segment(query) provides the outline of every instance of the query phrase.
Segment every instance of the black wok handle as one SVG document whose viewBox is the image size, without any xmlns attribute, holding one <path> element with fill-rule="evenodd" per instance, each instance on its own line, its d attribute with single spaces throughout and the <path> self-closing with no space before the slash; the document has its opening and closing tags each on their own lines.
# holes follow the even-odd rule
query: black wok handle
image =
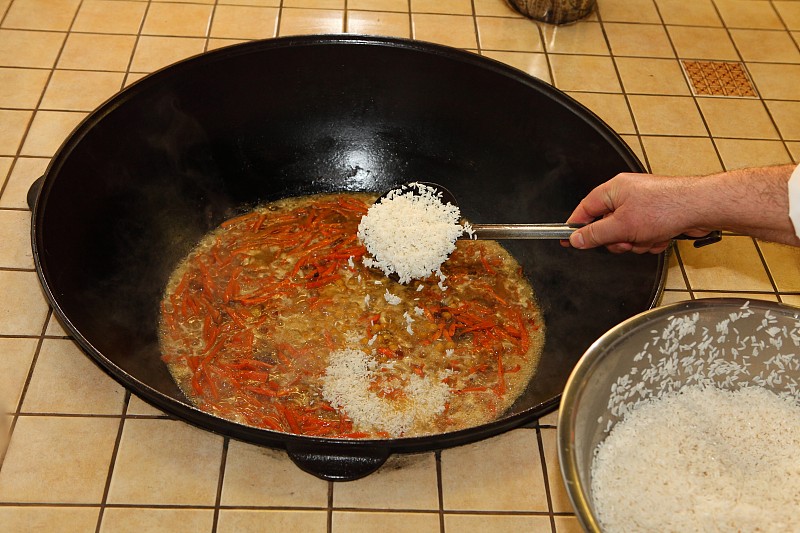
<svg viewBox="0 0 800 533">
<path fill-rule="evenodd" d="M 286 447 L 290 459 L 302 470 L 324 480 L 331 481 L 350 481 L 362 478 L 370 474 L 382 466 L 389 457 L 389 452 L 388 448 L 373 447 L 368 445 L 362 446 L 357 442 L 353 443 L 353 449 L 345 449 L 322 444 L 289 442 Z"/>
<path fill-rule="evenodd" d="M 41 176 L 32 183 L 27 193 L 26 200 L 30 210 L 32 211 L 35 207 L 36 201 L 42 188 L 45 177 Z"/>
</svg>

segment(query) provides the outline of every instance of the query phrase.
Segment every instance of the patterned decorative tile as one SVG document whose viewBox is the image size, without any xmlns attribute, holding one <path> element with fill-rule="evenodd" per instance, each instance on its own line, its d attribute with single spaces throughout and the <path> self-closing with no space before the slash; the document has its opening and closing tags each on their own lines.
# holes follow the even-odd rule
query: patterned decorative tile
<svg viewBox="0 0 800 533">
<path fill-rule="evenodd" d="M 701 96 L 750 97 L 756 97 L 757 93 L 743 63 L 727 61 L 704 61 L 682 60 L 681 63 L 685 73 L 695 95 Z"/>
</svg>

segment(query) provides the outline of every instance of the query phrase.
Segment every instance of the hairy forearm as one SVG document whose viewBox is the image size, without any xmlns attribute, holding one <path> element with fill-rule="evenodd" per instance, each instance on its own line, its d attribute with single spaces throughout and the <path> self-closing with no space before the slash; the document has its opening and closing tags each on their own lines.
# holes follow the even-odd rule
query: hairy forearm
<svg viewBox="0 0 800 533">
<path fill-rule="evenodd" d="M 799 246 L 800 242 L 789 217 L 789 204 L 787 184 L 795 165 L 780 166 L 752 169 L 743 169 L 694 179 L 694 186 L 686 199 L 690 226 L 707 229 L 720 229 L 749 235 L 766 240 Z"/>
</svg>

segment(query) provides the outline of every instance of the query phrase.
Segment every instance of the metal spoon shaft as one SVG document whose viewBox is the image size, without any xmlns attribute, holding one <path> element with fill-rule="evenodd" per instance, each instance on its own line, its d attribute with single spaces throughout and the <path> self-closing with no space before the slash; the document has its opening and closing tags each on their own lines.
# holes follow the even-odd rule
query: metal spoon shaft
<svg viewBox="0 0 800 533">
<path fill-rule="evenodd" d="M 569 239 L 570 235 L 582 225 L 575 225 L 559 223 L 552 224 L 472 224 L 472 228 L 474 232 L 474 237 L 464 234 L 461 238 L 465 239 L 472 238 L 484 240 L 523 239 Z"/>
</svg>

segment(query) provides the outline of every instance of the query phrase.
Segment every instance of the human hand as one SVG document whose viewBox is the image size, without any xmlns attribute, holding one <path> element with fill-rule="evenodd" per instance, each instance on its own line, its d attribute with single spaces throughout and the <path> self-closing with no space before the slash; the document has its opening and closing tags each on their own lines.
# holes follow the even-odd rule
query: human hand
<svg viewBox="0 0 800 533">
<path fill-rule="evenodd" d="M 696 237 L 709 233 L 711 229 L 695 226 L 695 220 L 699 220 L 697 204 L 696 191 L 689 192 L 695 178 L 657 176 L 646 174 L 622 173 L 592 190 L 575 209 L 567 223 L 587 224 L 573 233 L 569 241 L 564 241 L 563 245 L 583 249 L 605 246 L 610 252 L 659 253 L 664 251 L 674 237 L 680 234 Z"/>
</svg>

